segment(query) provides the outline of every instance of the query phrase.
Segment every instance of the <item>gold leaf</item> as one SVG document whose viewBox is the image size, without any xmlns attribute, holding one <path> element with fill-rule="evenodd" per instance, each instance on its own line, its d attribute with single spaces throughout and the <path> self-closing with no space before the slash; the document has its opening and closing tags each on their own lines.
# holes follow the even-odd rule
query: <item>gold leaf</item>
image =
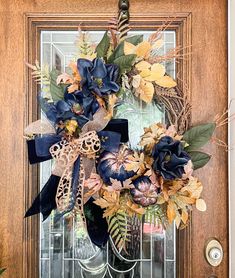
<svg viewBox="0 0 235 278">
<path fill-rule="evenodd" d="M 156 63 L 151 66 L 151 74 L 145 78 L 145 80 L 150 81 L 154 81 L 158 82 L 158 80 L 162 78 L 164 76 L 165 72 L 165 68 L 162 64 Z"/>
<path fill-rule="evenodd" d="M 151 64 L 146 61 L 145 62 L 144 60 L 140 62 L 135 65 L 136 69 L 139 71 L 144 71 L 142 70 L 150 69 L 151 65 Z"/>
<path fill-rule="evenodd" d="M 68 84 L 73 83 L 73 79 L 71 78 L 69 74 L 65 73 L 63 73 L 59 75 L 56 80 L 57 85 L 61 83 L 66 84 Z"/>
<path fill-rule="evenodd" d="M 145 41 L 141 42 L 141 43 L 137 45 L 135 54 L 137 55 L 137 57 L 146 58 L 147 58 L 151 49 L 151 45 L 148 41 Z"/>
<path fill-rule="evenodd" d="M 125 204 L 127 211 L 130 216 L 133 216 L 135 213 L 138 214 L 142 215 L 145 214 L 145 209 L 136 204 L 132 202 L 130 201 L 132 200 L 128 200 Z"/>
<path fill-rule="evenodd" d="M 167 215 L 169 222 L 169 224 L 171 224 L 175 218 L 176 216 L 175 206 L 173 202 L 170 200 L 169 200 L 167 208 Z"/>
<path fill-rule="evenodd" d="M 161 196 L 158 196 L 157 200 L 157 204 L 159 204 L 160 205 L 165 203 L 166 201 L 164 197 L 160 195 Z"/>
<path fill-rule="evenodd" d="M 145 69 L 141 71 L 140 74 L 141 77 L 147 80 L 147 76 L 148 78 L 151 74 L 151 73 L 150 69 Z"/>
<path fill-rule="evenodd" d="M 207 207 L 205 201 L 203 199 L 200 199 L 196 200 L 196 208 L 200 211 L 206 211 Z"/>
<path fill-rule="evenodd" d="M 182 202 L 188 204 L 194 204 L 195 202 L 195 198 L 191 198 L 186 196 L 178 196 L 178 199 Z"/>
<path fill-rule="evenodd" d="M 147 103 L 151 103 L 154 93 L 154 87 L 152 83 L 150 82 L 149 82 L 142 80 L 140 84 L 140 86 L 137 90 L 137 91 L 139 94 L 139 98 L 145 102 Z"/>
<path fill-rule="evenodd" d="M 184 224 L 186 224 L 188 220 L 188 212 L 185 210 L 182 211 L 181 219 Z"/>
<path fill-rule="evenodd" d="M 156 84 L 162 87 L 169 88 L 175 87 L 178 84 L 169 76 L 164 76 L 156 80 L 155 81 Z"/>
<path fill-rule="evenodd" d="M 134 54 L 136 50 L 136 46 L 128 42 L 124 41 L 124 53 L 125 55 Z"/>
<path fill-rule="evenodd" d="M 175 222 L 177 229 L 179 228 L 181 221 L 181 217 L 177 214 L 175 218 Z"/>
</svg>

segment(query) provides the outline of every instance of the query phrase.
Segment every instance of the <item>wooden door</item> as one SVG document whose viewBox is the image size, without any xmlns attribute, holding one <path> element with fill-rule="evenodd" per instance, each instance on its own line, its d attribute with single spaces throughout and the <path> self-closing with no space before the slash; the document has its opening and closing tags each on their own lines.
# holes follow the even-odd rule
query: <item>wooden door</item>
<svg viewBox="0 0 235 278">
<path fill-rule="evenodd" d="M 3 277 L 16 278 L 37 278 L 39 265 L 39 223 L 37 218 L 27 220 L 23 219 L 25 211 L 38 191 L 38 168 L 28 167 L 23 130 L 26 124 L 37 118 L 37 106 L 35 102 L 35 85 L 30 81 L 28 72 L 24 64 L 24 60 L 33 61 L 38 55 L 41 30 L 75 30 L 80 21 L 88 29 L 102 29 L 106 24 L 107 20 L 117 12 L 117 0 L 74 1 L 70 0 L 60 1 L 44 0 L 26 1 L 16 0 L 8 1 L 0 0 L 0 51 L 1 63 L 0 86 L 1 90 L 0 99 L 1 152 L 0 207 L 0 264 L 8 269 Z M 192 1 L 184 0 L 147 0 L 137 1 L 132 0 L 130 4 L 131 26 L 141 28 L 151 28 L 158 25 L 168 17 L 172 19 L 172 27 L 177 33 L 177 43 L 192 44 L 192 57 L 180 64 L 178 70 L 180 75 L 187 83 L 191 92 L 192 113 L 191 118 L 193 124 L 204 122 L 212 120 L 215 114 L 223 112 L 227 105 L 227 0 L 196 0 Z M 180 231 L 178 235 L 177 268 L 178 277 L 192 278 L 207 277 L 228 277 L 228 204 L 227 153 L 222 149 L 212 145 L 209 151 L 214 157 L 205 170 L 197 171 L 204 185 L 204 195 L 208 208 L 206 213 L 193 212 L 191 224 L 185 231 Z M 210 266 L 206 261 L 204 255 L 204 247 L 207 240 L 212 237 L 217 238 L 222 244 L 224 255 L 222 263 L 217 267 Z M 227 130 L 225 126 L 219 130 L 218 137 L 227 142 Z"/>
</svg>

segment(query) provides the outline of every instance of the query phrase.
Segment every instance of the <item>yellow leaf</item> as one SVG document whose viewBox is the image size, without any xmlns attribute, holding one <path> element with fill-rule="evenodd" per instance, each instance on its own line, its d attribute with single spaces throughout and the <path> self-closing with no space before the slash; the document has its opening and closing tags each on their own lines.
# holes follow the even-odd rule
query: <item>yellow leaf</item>
<svg viewBox="0 0 235 278">
<path fill-rule="evenodd" d="M 185 210 L 182 211 L 181 219 L 184 224 L 186 224 L 188 220 L 188 212 Z"/>
<path fill-rule="evenodd" d="M 148 57 L 148 55 L 151 49 L 151 45 L 148 41 L 145 41 L 141 42 L 141 43 L 137 45 L 136 51 L 135 55 L 136 53 L 137 57 L 139 57 L 143 58 Z"/>
<path fill-rule="evenodd" d="M 155 80 L 156 84 L 162 87 L 169 88 L 175 87 L 177 84 L 171 77 L 167 76 L 164 76 L 162 77 L 157 80 Z"/>
<path fill-rule="evenodd" d="M 203 199 L 200 199 L 196 200 L 196 208 L 200 211 L 206 211 L 207 207 L 205 201 Z"/>
<path fill-rule="evenodd" d="M 146 69 L 150 69 L 151 65 L 151 64 L 146 61 L 142 61 L 140 62 L 135 65 L 135 66 L 138 71 L 142 71 Z"/>
<path fill-rule="evenodd" d="M 163 196 L 159 195 L 161 196 L 158 196 L 157 200 L 157 204 L 164 204 L 166 201 Z"/>
<path fill-rule="evenodd" d="M 156 63 L 151 66 L 151 72 L 150 76 L 146 77 L 145 80 L 150 81 L 157 81 L 163 77 L 165 73 L 165 68 L 162 64 Z"/>
<path fill-rule="evenodd" d="M 125 55 L 134 54 L 136 49 L 136 46 L 128 42 L 124 41 L 124 53 Z"/>
<path fill-rule="evenodd" d="M 140 74 L 141 77 L 147 80 L 147 76 L 148 78 L 151 74 L 151 73 L 150 69 L 145 69 L 141 71 Z"/>
<path fill-rule="evenodd" d="M 175 218 L 175 223 L 178 230 L 179 227 L 181 222 L 181 218 L 177 213 L 177 216 Z"/>
<path fill-rule="evenodd" d="M 193 198 L 192 198 L 185 196 L 178 196 L 178 199 L 182 202 L 188 204 L 194 204 L 195 203 L 195 199 Z"/>
<path fill-rule="evenodd" d="M 125 204 L 125 205 L 127 209 L 128 214 L 131 216 L 136 213 L 136 214 L 140 214 L 141 215 L 145 214 L 145 209 L 136 204 L 132 203 L 131 200 L 128 200 Z"/>
<path fill-rule="evenodd" d="M 168 202 L 167 211 L 167 215 L 169 222 L 169 224 L 171 224 L 175 218 L 176 217 L 176 213 L 174 203 L 171 201 Z"/>
<path fill-rule="evenodd" d="M 140 84 L 140 86 L 137 90 L 137 91 L 139 94 L 140 99 L 147 103 L 151 103 L 154 93 L 154 87 L 152 83 L 150 82 L 149 82 L 142 80 Z"/>
</svg>

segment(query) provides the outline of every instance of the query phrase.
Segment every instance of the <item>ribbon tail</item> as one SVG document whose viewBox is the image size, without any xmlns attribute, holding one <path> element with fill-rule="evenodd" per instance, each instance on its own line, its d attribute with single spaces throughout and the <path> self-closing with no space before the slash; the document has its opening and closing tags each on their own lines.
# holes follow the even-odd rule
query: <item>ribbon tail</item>
<svg viewBox="0 0 235 278">
<path fill-rule="evenodd" d="M 77 188 L 79 184 L 80 166 L 80 157 L 79 155 L 73 166 L 66 169 L 65 172 L 61 178 L 61 182 L 60 182 L 56 197 L 56 198 L 57 207 L 59 211 L 60 212 L 55 215 L 55 221 L 59 220 L 62 216 L 72 211 L 74 208 L 76 202 L 76 198 Z M 72 171 L 70 168 L 73 168 Z"/>
<path fill-rule="evenodd" d="M 108 228 L 107 222 L 105 218 L 103 218 L 103 211 L 100 207 L 93 203 L 94 199 L 90 198 L 84 206 L 84 210 L 86 218 L 87 228 L 88 233 L 92 243 L 99 247 L 104 247 L 107 242 L 109 237 Z"/>
<path fill-rule="evenodd" d="M 43 216 L 43 220 L 46 220 L 47 218 L 50 214 L 52 210 L 56 208 L 55 196 L 56 196 L 57 189 L 60 179 L 60 177 L 55 175 L 51 175 L 49 179 L 41 191 L 37 196 L 33 202 L 31 206 L 27 211 L 24 217 L 28 217 L 37 214 L 41 212 Z"/>
</svg>

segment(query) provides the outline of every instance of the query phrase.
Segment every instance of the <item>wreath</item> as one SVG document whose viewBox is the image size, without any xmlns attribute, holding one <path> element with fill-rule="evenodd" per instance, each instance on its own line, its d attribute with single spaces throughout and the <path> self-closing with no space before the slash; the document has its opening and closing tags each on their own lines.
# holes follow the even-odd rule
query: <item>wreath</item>
<svg viewBox="0 0 235 278">
<path fill-rule="evenodd" d="M 199 179 L 194 176 L 194 170 L 205 166 L 211 157 L 199 149 L 211 140 L 221 118 L 217 118 L 218 121 L 189 127 L 190 103 L 173 78 L 166 73 L 164 62 L 176 58 L 179 49 L 162 56 L 157 51 L 163 44 L 161 28 L 145 40 L 142 35 L 128 36 L 117 28 L 109 29 L 95 48 L 87 39 L 87 33 L 79 32 L 79 58 L 68 65 L 69 71 L 63 74 L 54 69 L 50 71 L 46 65 L 41 67 L 37 61 L 35 65 L 27 64 L 32 70 L 32 76 L 42 84 L 38 99 L 45 117 L 29 125 L 26 129 L 29 162 L 32 164 L 54 159 L 54 166 L 51 176 L 26 213 L 26 217 L 41 212 L 44 220 L 55 210 L 55 220 L 70 215 L 79 216 L 93 243 L 99 246 L 104 246 L 110 237 L 119 252 L 128 252 L 128 245 L 131 237 L 132 225 L 144 218 L 149 223 L 155 225 L 160 223 L 165 228 L 175 220 L 176 228 L 184 228 L 190 220 L 190 211 L 195 207 L 201 211 L 206 211 L 206 203 L 201 197 L 203 186 Z M 115 119 L 116 108 L 124 103 L 126 92 L 147 105 L 153 102 L 164 107 L 167 115 L 166 124 L 157 123 L 145 128 L 137 149 L 131 148 L 129 143 L 128 124 L 127 119 Z"/>
</svg>

